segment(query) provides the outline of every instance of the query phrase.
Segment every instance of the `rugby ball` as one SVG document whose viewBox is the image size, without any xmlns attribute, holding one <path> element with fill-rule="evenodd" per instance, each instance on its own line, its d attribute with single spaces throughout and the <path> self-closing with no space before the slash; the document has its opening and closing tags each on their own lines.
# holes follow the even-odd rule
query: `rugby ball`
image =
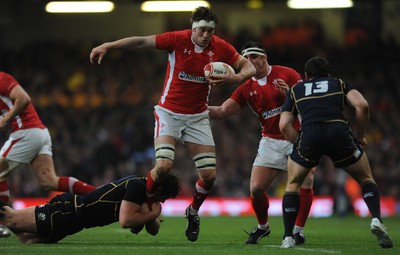
<svg viewBox="0 0 400 255">
<path fill-rule="evenodd" d="M 206 65 L 205 66 L 203 70 L 204 70 L 204 74 L 206 78 L 207 78 L 214 74 L 223 75 L 221 74 L 226 74 L 227 72 L 225 65 L 227 65 L 230 70 L 234 73 L 235 73 L 234 69 L 229 65 L 223 62 L 211 62 Z"/>
</svg>

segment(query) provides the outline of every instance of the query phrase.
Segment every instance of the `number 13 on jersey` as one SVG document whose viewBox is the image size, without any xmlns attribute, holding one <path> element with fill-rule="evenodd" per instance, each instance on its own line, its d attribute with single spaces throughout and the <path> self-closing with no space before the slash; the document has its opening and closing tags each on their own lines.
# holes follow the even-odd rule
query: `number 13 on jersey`
<svg viewBox="0 0 400 255">
<path fill-rule="evenodd" d="M 305 96 L 308 96 L 313 94 L 324 93 L 328 91 L 328 81 L 319 81 L 315 82 L 310 82 L 304 83 L 305 91 Z"/>
</svg>

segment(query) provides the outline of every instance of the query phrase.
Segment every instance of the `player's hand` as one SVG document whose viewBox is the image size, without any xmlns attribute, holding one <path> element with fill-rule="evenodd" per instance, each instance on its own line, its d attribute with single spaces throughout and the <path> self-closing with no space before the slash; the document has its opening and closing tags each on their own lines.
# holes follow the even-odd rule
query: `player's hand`
<svg viewBox="0 0 400 255">
<path fill-rule="evenodd" d="M 130 232 L 137 235 L 139 233 L 142 231 L 145 225 L 143 224 L 141 225 L 130 228 Z"/>
<path fill-rule="evenodd" d="M 143 213 L 151 213 L 156 216 L 156 217 L 160 215 L 161 211 L 161 203 L 159 202 L 154 202 L 149 206 L 150 205 L 146 202 L 141 205 L 141 210 L 139 210 Z"/>
<path fill-rule="evenodd" d="M 286 95 L 289 90 L 289 87 L 287 83 L 283 80 L 279 78 L 275 79 L 272 83 L 276 86 L 274 87 L 279 90 L 282 93 Z"/>
<path fill-rule="evenodd" d="M 104 44 L 103 44 L 92 49 L 91 53 L 90 54 L 90 61 L 93 65 L 94 64 L 97 62 L 97 64 L 101 64 L 101 63 L 103 59 L 107 53 L 107 47 L 105 42 Z"/>
<path fill-rule="evenodd" d="M 161 214 L 162 206 L 161 208 L 161 204 L 160 202 L 156 202 L 152 204 L 151 207 L 151 212 L 158 216 Z"/>
<path fill-rule="evenodd" d="M 365 137 L 362 137 L 357 139 L 362 147 L 366 147 L 368 144 L 368 143 Z"/>
<path fill-rule="evenodd" d="M 208 83 L 212 86 L 219 86 L 224 85 L 233 84 L 237 83 L 235 76 L 235 74 L 228 65 L 224 64 L 226 69 L 227 70 L 225 74 L 215 74 L 211 75 L 208 79 Z"/>
</svg>

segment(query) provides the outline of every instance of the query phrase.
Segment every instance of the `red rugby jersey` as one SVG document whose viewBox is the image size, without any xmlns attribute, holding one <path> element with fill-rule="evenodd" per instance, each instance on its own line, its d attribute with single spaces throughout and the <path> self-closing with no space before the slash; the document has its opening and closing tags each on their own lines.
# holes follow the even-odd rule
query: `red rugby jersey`
<svg viewBox="0 0 400 255">
<path fill-rule="evenodd" d="M 11 123 L 12 128 L 12 132 L 22 129 L 35 128 L 45 128 L 44 124 L 43 124 L 38 115 L 32 103 L 28 103 L 30 104 L 19 114 L 15 116 Z M 0 105 L 1 115 L 6 114 L 14 105 L 14 101 L 9 97 L 11 92 L 15 87 L 21 85 L 11 75 L 4 72 L 0 72 Z"/>
<path fill-rule="evenodd" d="M 293 69 L 285 66 L 273 65 L 269 74 L 265 77 L 258 80 L 253 77 L 241 85 L 232 93 L 231 98 L 237 102 L 242 108 L 247 104 L 251 107 L 254 113 L 258 116 L 262 129 L 262 136 L 285 140 L 279 129 L 279 123 L 280 115 L 286 96 L 277 89 L 274 84 L 274 81 L 279 78 L 283 80 L 291 87 L 300 81 L 302 81 L 300 74 Z M 296 120 L 294 126 L 299 129 L 300 123 Z"/>
<path fill-rule="evenodd" d="M 168 51 L 168 64 L 162 94 L 158 104 L 159 105 L 175 113 L 188 114 L 195 114 L 207 110 L 208 98 L 209 98 L 210 88 L 204 75 L 203 68 L 207 63 L 220 61 L 228 64 L 234 67 L 241 56 L 232 45 L 215 35 L 213 37 L 208 46 L 203 49 L 193 43 L 191 39 L 192 31 L 189 29 L 164 33 L 156 36 L 156 48 Z"/>
</svg>

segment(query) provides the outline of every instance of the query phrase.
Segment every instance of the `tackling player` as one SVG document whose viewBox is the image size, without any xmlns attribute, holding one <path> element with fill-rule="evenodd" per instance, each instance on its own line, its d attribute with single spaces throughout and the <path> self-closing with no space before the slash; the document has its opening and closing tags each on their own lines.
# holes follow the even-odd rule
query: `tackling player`
<svg viewBox="0 0 400 255">
<path fill-rule="evenodd" d="M 167 199 L 176 197 L 180 190 L 179 179 L 173 175 L 167 174 L 164 181 L 158 188 L 154 196 L 154 201 L 149 209 L 147 201 L 146 192 L 146 177 L 129 176 L 102 186 L 91 192 L 83 195 L 74 195 L 70 193 L 65 193 L 54 197 L 47 203 L 43 205 L 29 207 L 19 210 L 14 210 L 7 206 L 0 206 L 0 215 L 3 219 L 6 226 L 11 229 L 22 243 L 56 243 L 69 235 L 72 235 L 88 228 L 105 226 L 115 222 L 119 222 L 122 228 L 131 228 L 144 225 L 147 232 L 152 235 L 158 234 L 160 226 L 161 201 L 162 203 Z"/>
</svg>

